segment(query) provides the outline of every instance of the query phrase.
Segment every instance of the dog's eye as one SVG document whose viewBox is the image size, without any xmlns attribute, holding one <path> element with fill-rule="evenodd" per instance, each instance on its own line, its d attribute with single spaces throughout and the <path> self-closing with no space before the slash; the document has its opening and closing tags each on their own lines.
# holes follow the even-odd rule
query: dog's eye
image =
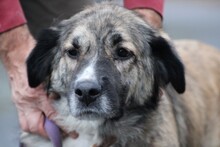
<svg viewBox="0 0 220 147">
<path fill-rule="evenodd" d="M 116 58 L 123 60 L 130 59 L 128 58 L 132 57 L 133 53 L 132 55 L 132 52 L 127 50 L 128 49 L 123 48 L 119 48 L 117 49 L 116 50 Z"/>
<path fill-rule="evenodd" d="M 74 59 L 76 59 L 79 55 L 79 50 L 77 49 L 71 49 L 67 50 L 67 52 L 68 56 Z"/>
</svg>

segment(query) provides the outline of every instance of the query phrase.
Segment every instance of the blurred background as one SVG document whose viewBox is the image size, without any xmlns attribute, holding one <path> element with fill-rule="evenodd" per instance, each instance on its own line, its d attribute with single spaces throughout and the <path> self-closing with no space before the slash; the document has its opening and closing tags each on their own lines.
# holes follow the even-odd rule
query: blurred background
<svg viewBox="0 0 220 147">
<path fill-rule="evenodd" d="M 164 22 L 164 28 L 169 34 L 173 39 L 182 39 L 184 38 L 200 40 L 201 41 L 212 45 L 216 47 L 220 48 L 220 1 L 218 0 L 164 0 L 166 1 L 165 5 Z"/>
<path fill-rule="evenodd" d="M 166 32 L 168 32 L 172 39 L 196 39 L 214 46 L 220 49 L 220 0 L 166 0 L 164 12 L 164 28 Z M 19 127 L 16 110 L 13 105 L 11 100 L 10 87 L 8 81 L 7 75 L 4 69 L 2 64 L 0 62 L 0 142 L 0 146 L 9 147 L 14 147 L 18 146 Z"/>
</svg>

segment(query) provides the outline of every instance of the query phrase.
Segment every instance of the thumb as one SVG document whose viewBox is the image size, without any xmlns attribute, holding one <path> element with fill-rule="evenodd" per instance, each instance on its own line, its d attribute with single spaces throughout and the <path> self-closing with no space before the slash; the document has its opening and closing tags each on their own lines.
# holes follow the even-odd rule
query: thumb
<svg viewBox="0 0 220 147">
<path fill-rule="evenodd" d="M 54 94 L 50 94 L 50 95 L 45 97 L 42 99 L 41 100 L 39 108 L 40 109 L 44 112 L 45 115 L 48 119 L 53 120 L 53 119 L 57 114 L 57 112 L 56 111 L 52 105 L 52 101 L 55 97 L 55 96 Z"/>
</svg>

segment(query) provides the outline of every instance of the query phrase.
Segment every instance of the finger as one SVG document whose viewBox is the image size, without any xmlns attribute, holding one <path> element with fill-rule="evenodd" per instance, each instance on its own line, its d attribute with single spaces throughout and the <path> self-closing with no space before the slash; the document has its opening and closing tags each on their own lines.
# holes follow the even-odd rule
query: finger
<svg viewBox="0 0 220 147">
<path fill-rule="evenodd" d="M 69 131 L 65 131 L 64 128 L 62 131 L 62 135 L 64 138 L 68 136 L 69 137 L 74 138 L 72 139 L 77 139 L 79 137 L 79 133 L 78 133 L 75 131 L 74 131 L 67 133 Z"/>
<path fill-rule="evenodd" d="M 29 129 L 26 118 L 23 112 L 18 110 L 18 116 L 20 125 L 22 130 L 26 132 L 29 132 Z"/>
<path fill-rule="evenodd" d="M 53 119 L 57 114 L 57 113 L 53 107 L 51 103 L 51 100 L 48 98 L 47 98 L 42 101 L 40 107 L 39 105 L 40 108 L 44 113 L 48 119 L 53 120 Z"/>
<path fill-rule="evenodd" d="M 48 138 L 48 135 L 44 127 L 45 119 L 45 117 L 43 113 L 40 114 L 42 114 L 40 119 L 42 120 L 42 124 L 41 122 L 38 126 L 38 133 L 42 136 Z"/>
<path fill-rule="evenodd" d="M 39 110 L 35 109 L 32 110 L 27 112 L 29 113 L 25 115 L 26 117 L 27 122 L 29 130 L 32 133 L 39 134 L 44 137 L 47 137 L 47 134 L 44 128 L 44 117 L 43 113 Z"/>
<path fill-rule="evenodd" d="M 47 137 L 47 133 L 45 132 L 44 125 L 44 117 L 42 113 L 41 112 L 37 113 L 33 112 L 32 114 L 31 112 L 27 113 L 26 114 L 20 111 L 18 111 L 18 113 L 20 125 L 23 131 L 39 134 L 42 136 Z"/>
<path fill-rule="evenodd" d="M 79 136 L 79 134 L 75 131 L 73 131 L 69 133 L 69 136 L 74 139 L 78 138 Z"/>
</svg>

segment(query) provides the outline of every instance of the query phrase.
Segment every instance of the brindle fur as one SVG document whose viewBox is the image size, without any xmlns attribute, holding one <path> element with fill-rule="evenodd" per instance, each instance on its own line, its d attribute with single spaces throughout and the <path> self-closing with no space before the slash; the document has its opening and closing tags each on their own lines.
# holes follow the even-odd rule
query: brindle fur
<svg viewBox="0 0 220 147">
<path fill-rule="evenodd" d="M 104 147 L 108 146 L 115 147 L 197 147 L 220 147 L 220 111 L 220 53 L 212 47 L 193 41 L 186 40 L 173 42 L 177 51 L 185 65 L 185 78 L 184 77 L 184 68 L 179 58 L 172 48 L 171 43 L 162 37 L 159 32 L 153 29 L 137 15 L 133 12 L 115 5 L 103 3 L 88 8 L 69 19 L 63 21 L 59 24 L 44 31 L 40 36 L 37 45 L 33 50 L 27 61 L 28 74 L 30 86 L 35 87 L 43 82 L 47 85 L 49 91 L 55 92 L 60 95 L 60 99 L 54 100 L 53 104 L 58 113 L 56 119 L 59 124 L 64 127 L 70 132 L 76 130 L 79 134 L 79 139 L 63 138 L 63 143 L 64 147 L 76 147 L 97 146 Z M 92 105 L 87 107 L 78 102 L 73 93 L 78 82 L 83 80 L 96 80 L 102 86 L 102 92 L 99 98 Z M 52 146 L 49 141 L 39 136 L 27 133 L 23 133 L 21 137 L 21 141 L 26 147 Z M 133 53 L 126 59 L 120 59 L 116 54 L 116 49 L 123 47 Z M 66 51 L 73 48 L 80 50 L 79 55 L 75 58 L 70 58 Z M 92 76 L 87 79 L 81 76 L 89 65 L 94 73 L 86 72 Z M 93 112 L 90 114 L 83 113 L 89 109 Z M 90 138 L 87 144 L 84 137 Z M 185 80 L 186 78 L 186 91 L 185 88 Z"/>
</svg>

